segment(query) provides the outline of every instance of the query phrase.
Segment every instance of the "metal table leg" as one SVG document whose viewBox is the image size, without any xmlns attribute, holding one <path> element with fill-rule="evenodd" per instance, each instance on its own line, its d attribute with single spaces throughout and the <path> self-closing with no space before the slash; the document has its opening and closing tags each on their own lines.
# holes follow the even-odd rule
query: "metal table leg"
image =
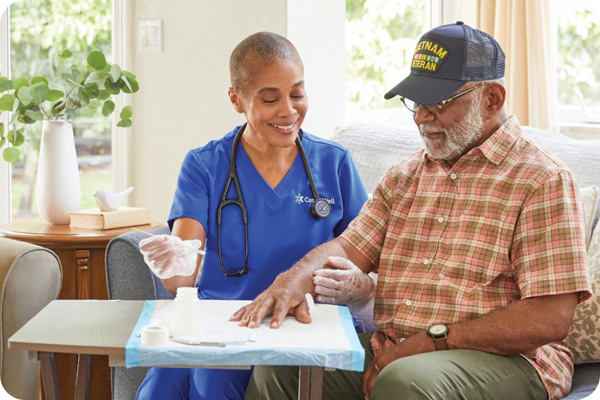
<svg viewBox="0 0 600 400">
<path fill-rule="evenodd" d="M 39 357 L 41 363 L 42 377 L 43 384 L 45 397 L 48 400 L 60 400 L 56 370 L 54 357 L 54 353 L 40 352 Z"/>
<path fill-rule="evenodd" d="M 78 361 L 76 382 L 75 393 L 75 400 L 87 400 L 88 396 L 89 386 L 89 379 L 90 371 L 91 355 L 87 354 L 78 354 Z"/>
<path fill-rule="evenodd" d="M 323 371 L 323 367 L 299 366 L 299 400 L 321 400 L 322 396 Z"/>
</svg>

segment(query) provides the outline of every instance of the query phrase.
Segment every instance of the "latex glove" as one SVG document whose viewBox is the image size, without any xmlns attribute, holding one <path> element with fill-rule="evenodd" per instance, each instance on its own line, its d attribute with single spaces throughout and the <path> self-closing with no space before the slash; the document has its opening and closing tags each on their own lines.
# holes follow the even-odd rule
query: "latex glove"
<svg viewBox="0 0 600 400">
<path fill-rule="evenodd" d="M 156 235 L 140 241 L 140 250 L 143 255 L 145 261 L 155 275 L 161 279 L 168 279 L 174 276 L 189 276 L 193 274 L 197 265 L 198 253 L 205 253 L 199 249 L 202 242 L 199 240 L 183 240 L 177 236 L 165 235 Z"/>
<path fill-rule="evenodd" d="M 338 304 L 349 305 L 352 311 L 365 308 L 374 297 L 375 291 L 375 283 L 372 278 L 361 270 L 349 260 L 341 257 L 329 257 L 327 262 L 328 268 L 320 269 L 314 272 L 313 277 L 314 290 L 317 295 L 316 300 L 323 303 Z"/>
</svg>

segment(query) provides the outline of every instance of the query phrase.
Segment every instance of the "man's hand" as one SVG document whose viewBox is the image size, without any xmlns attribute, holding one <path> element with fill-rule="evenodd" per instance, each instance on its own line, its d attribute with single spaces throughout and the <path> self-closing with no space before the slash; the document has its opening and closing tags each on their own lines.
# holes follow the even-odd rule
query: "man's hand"
<svg viewBox="0 0 600 400">
<path fill-rule="evenodd" d="M 271 286 L 257 297 L 253 302 L 243 307 L 237 311 L 230 317 L 230 321 L 239 321 L 239 326 L 247 326 L 250 328 L 257 328 L 268 314 L 272 313 L 272 317 L 270 327 L 275 329 L 279 328 L 287 315 L 294 315 L 298 321 L 304 323 L 311 323 L 312 319 L 309 312 L 309 308 L 305 294 L 310 291 L 307 290 L 293 278 L 289 272 L 279 276 Z"/>
<path fill-rule="evenodd" d="M 326 262 L 329 268 L 316 270 L 313 278 L 314 290 L 317 295 L 316 300 L 323 303 L 338 304 L 349 305 L 353 311 L 364 308 L 373 298 L 375 293 L 375 283 L 372 278 L 364 272 L 348 259 L 340 257 L 329 257 Z"/>
</svg>

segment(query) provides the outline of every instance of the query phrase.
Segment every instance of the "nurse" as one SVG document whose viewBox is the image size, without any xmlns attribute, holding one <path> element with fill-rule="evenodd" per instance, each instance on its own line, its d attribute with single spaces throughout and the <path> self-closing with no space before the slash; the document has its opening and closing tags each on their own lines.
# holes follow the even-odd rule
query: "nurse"
<svg viewBox="0 0 600 400">
<path fill-rule="evenodd" d="M 146 239 L 140 246 L 151 268 L 162 280 L 165 287 L 174 294 L 178 287 L 198 285 L 200 299 L 251 300 L 266 289 L 280 273 L 288 269 L 311 249 L 340 235 L 352 219 L 357 215 L 367 196 L 348 150 L 336 143 L 312 135 L 300 129 L 309 107 L 305 85 L 303 64 L 295 47 L 286 39 L 274 33 L 260 32 L 247 37 L 234 50 L 230 59 L 231 86 L 228 93 L 234 109 L 245 116 L 247 123 L 236 127 L 222 138 L 190 151 L 183 161 L 168 222 L 173 234 Z M 251 374 L 251 370 L 230 370 L 151 368 L 137 393 L 137 399 L 242 399 Z M 204 263 L 199 281 L 195 283 L 201 257 L 184 276 L 176 275 L 179 262 L 190 255 L 182 250 L 182 243 L 206 243 Z"/>
</svg>

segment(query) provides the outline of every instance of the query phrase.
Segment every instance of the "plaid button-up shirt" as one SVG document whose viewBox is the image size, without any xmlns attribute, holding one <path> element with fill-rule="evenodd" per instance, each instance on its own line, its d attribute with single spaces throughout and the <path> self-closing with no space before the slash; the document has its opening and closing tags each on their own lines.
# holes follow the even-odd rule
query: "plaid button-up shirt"
<svg viewBox="0 0 600 400">
<path fill-rule="evenodd" d="M 375 265 L 379 274 L 375 298 L 374 322 L 381 331 L 374 334 L 372 342 L 375 353 L 424 330 L 434 323 L 456 323 L 473 319 L 523 298 L 579 292 L 579 302 L 591 296 L 585 257 L 582 207 L 574 177 L 563 163 L 522 136 L 517 119 L 512 117 L 484 143 L 468 152 L 452 168 L 431 158 L 423 151 L 404 159 L 390 169 L 380 182 L 371 201 L 367 202 L 359 215 L 342 235 Z M 548 344 L 522 355 L 536 368 L 552 400 L 566 395 L 570 389 L 573 369 L 572 355 L 563 342 Z"/>
</svg>

